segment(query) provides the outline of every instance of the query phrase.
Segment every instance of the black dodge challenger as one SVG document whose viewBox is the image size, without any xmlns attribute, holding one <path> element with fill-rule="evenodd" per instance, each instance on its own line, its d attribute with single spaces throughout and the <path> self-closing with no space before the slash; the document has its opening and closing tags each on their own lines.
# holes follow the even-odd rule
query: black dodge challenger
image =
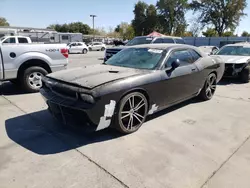
<svg viewBox="0 0 250 188">
<path fill-rule="evenodd" d="M 168 107 L 191 98 L 197 96 L 204 100 L 210 100 L 213 96 L 215 92 L 217 83 L 221 78 L 224 72 L 224 68 L 219 59 L 215 59 L 202 53 L 198 48 L 189 45 L 167 44 L 149 44 L 130 47 L 124 49 L 102 64 L 71 69 L 50 74 L 43 78 L 43 86 L 40 91 L 49 106 L 49 111 L 56 117 L 66 124 L 79 123 L 87 129 L 96 130 L 104 129 L 111 126 L 126 134 L 134 132 L 140 128 L 147 116 Z"/>
</svg>

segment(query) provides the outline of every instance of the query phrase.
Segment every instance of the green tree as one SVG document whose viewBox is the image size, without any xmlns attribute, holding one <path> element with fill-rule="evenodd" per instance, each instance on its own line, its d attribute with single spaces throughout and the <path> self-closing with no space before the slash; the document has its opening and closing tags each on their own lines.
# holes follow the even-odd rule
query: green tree
<svg viewBox="0 0 250 188">
<path fill-rule="evenodd" d="M 207 30 L 202 32 L 202 34 L 206 37 L 217 37 L 218 35 L 217 31 L 216 30 L 212 28 L 208 28 Z"/>
<path fill-rule="evenodd" d="M 155 6 L 151 4 L 151 5 L 148 6 L 146 10 L 146 16 L 145 25 L 145 29 L 144 34 L 146 35 L 156 30 L 160 27 L 158 20 L 158 18 L 157 11 Z"/>
<path fill-rule="evenodd" d="M 188 9 L 188 0 L 158 0 L 156 4 L 158 10 L 160 15 L 160 23 L 164 28 L 165 33 L 169 35 L 184 33 L 186 26 L 187 26 L 185 18 L 185 14 Z"/>
<path fill-rule="evenodd" d="M 200 13 L 198 17 L 203 26 L 212 25 L 215 29 L 219 36 L 222 36 L 224 32 L 228 29 L 234 30 L 239 24 L 241 18 L 246 15 L 244 11 L 247 5 L 247 0 L 194 0 L 190 5 L 190 6 L 194 11 L 195 12 Z"/>
<path fill-rule="evenodd" d="M 146 20 L 146 11 L 148 6 L 145 2 L 139 1 L 135 4 L 135 6 L 133 11 L 134 13 L 134 19 L 132 21 L 132 27 L 134 28 L 135 34 L 135 35 L 140 36 L 145 34 Z"/>
<path fill-rule="evenodd" d="M 134 38 L 135 34 L 134 28 L 132 27 L 133 26 L 125 22 L 123 22 L 117 26 L 115 30 L 115 32 L 117 32 L 117 30 L 120 35 L 124 40 L 126 39 L 130 39 Z"/>
<path fill-rule="evenodd" d="M 243 31 L 242 35 L 240 36 L 245 37 L 249 37 L 250 35 L 250 33 L 246 32 L 248 31 Z"/>
<path fill-rule="evenodd" d="M 223 37 L 227 37 L 236 36 L 233 34 L 235 33 L 231 31 L 227 31 L 223 33 L 222 35 Z"/>
<path fill-rule="evenodd" d="M 48 26 L 47 28 L 56 30 L 58 32 L 68 32 L 75 33 L 90 34 L 92 30 L 91 29 L 87 24 L 83 24 L 82 22 L 72 22 L 74 23 L 64 24 L 53 24 Z"/>
<path fill-rule="evenodd" d="M 5 18 L 4 17 L 0 17 L 0 26 L 9 26 L 9 24 Z"/>
</svg>

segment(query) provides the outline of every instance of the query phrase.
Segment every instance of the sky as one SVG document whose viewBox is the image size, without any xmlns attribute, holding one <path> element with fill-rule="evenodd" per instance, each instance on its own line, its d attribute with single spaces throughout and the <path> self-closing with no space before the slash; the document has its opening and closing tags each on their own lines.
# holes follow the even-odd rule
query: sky
<svg viewBox="0 0 250 188">
<path fill-rule="evenodd" d="M 133 14 L 133 10 L 135 3 L 139 0 L 0 0 L 0 17 L 5 17 L 12 27 L 13 26 L 34 27 L 45 28 L 49 25 L 58 23 L 59 24 L 74 22 L 80 21 L 92 27 L 92 20 L 89 15 L 93 14 L 98 16 L 95 19 L 95 27 L 104 27 L 107 31 L 109 27 L 116 27 L 119 23 L 124 22 L 128 22 L 130 23 L 134 16 Z M 250 0 L 248 0 L 248 6 L 245 11 L 249 16 L 243 18 L 239 26 L 236 30 L 236 34 L 240 34 L 244 31 L 250 32 Z M 144 0 L 146 3 L 155 5 L 157 0 Z M 192 15 L 190 12 L 186 17 L 187 21 L 191 19 Z"/>
</svg>

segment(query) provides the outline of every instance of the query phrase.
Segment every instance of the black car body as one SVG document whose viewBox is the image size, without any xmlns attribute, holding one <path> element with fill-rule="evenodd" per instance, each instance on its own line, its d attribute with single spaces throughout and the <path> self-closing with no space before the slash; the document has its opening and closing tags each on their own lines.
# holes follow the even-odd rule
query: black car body
<svg viewBox="0 0 250 188">
<path fill-rule="evenodd" d="M 105 54 L 104 61 L 108 60 L 111 57 L 120 51 L 125 48 L 125 46 L 129 47 L 130 46 L 146 44 L 160 44 L 158 43 L 167 44 L 171 43 L 180 44 L 185 44 L 184 40 L 183 39 L 179 37 L 175 37 L 169 36 L 159 37 L 139 36 L 134 38 L 130 41 L 124 46 L 123 45 L 118 47 L 107 48 Z"/>
<path fill-rule="evenodd" d="M 134 98 L 128 98 L 129 102 L 134 103 L 139 102 L 139 100 L 143 100 L 145 110 L 140 115 L 136 111 L 141 104 L 129 104 L 134 107 L 128 110 L 120 113 L 128 113 L 125 116 L 131 117 L 131 113 L 136 113 L 141 118 L 140 126 L 127 131 L 121 130 L 124 134 L 136 131 L 145 120 L 145 118 L 148 114 L 152 114 L 167 107 L 196 96 L 204 90 L 206 81 L 211 74 L 213 77 L 213 93 L 215 90 L 216 84 L 221 78 L 224 70 L 220 63 L 198 50 L 198 48 L 186 45 L 173 45 L 169 44 L 161 45 L 148 44 L 131 47 L 120 52 L 115 56 L 110 59 L 104 64 L 90 66 L 67 70 L 51 74 L 43 78 L 43 85 L 41 92 L 45 99 L 51 112 L 66 123 L 68 123 L 69 119 L 80 120 L 81 124 L 88 121 L 87 127 L 93 130 L 100 130 L 109 127 L 111 123 L 115 124 L 117 121 L 121 122 L 118 117 L 122 105 L 127 108 L 128 104 L 123 104 L 127 97 L 131 95 Z M 129 61 L 123 61 L 126 55 L 130 58 L 135 53 L 136 55 L 128 62 L 133 61 L 133 64 L 125 64 Z"/>
</svg>

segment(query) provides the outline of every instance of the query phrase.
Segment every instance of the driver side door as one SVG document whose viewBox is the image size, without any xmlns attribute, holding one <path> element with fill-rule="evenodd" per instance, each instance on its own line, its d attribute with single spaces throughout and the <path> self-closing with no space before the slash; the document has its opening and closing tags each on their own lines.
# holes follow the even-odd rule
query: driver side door
<svg viewBox="0 0 250 188">
<path fill-rule="evenodd" d="M 196 79 L 196 75 L 199 71 L 197 67 L 194 63 L 195 60 L 194 60 L 192 55 L 189 50 L 190 49 L 182 49 L 178 50 L 175 50 L 171 52 L 169 56 L 166 60 L 163 68 L 162 81 L 163 82 L 162 86 L 163 86 L 162 90 L 163 94 L 164 92 L 165 98 L 164 102 L 166 106 L 168 106 L 174 103 L 179 103 L 177 102 L 182 101 L 192 96 L 196 93 L 197 93 L 199 89 L 197 88 Z M 178 58 L 179 60 L 179 67 L 178 67 L 173 70 L 171 67 L 172 63 L 177 60 Z"/>
</svg>

